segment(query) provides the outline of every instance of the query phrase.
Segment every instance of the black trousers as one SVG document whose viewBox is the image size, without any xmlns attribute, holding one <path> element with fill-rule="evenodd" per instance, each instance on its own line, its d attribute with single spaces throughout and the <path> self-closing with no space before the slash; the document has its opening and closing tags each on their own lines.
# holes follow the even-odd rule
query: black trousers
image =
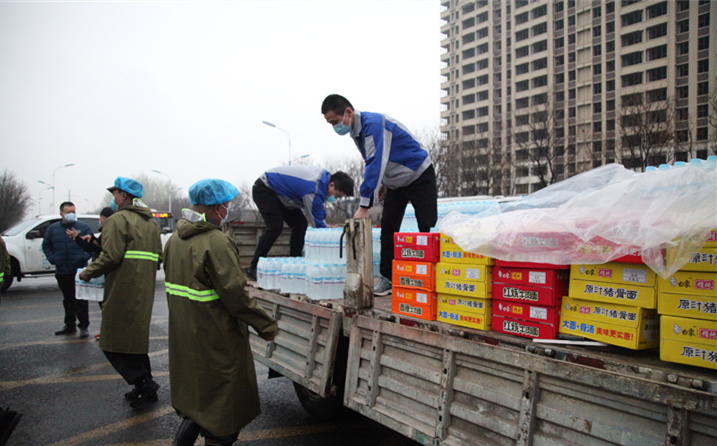
<svg viewBox="0 0 717 446">
<path fill-rule="evenodd" d="M 250 267 L 256 269 L 260 257 L 266 257 L 269 251 L 282 231 L 284 221 L 291 228 L 290 247 L 290 256 L 297 257 L 302 255 L 308 223 L 301 209 L 288 209 L 283 205 L 274 191 L 258 179 L 254 184 L 252 190 L 252 196 L 266 224 L 266 228 L 259 240 Z"/>
<path fill-rule="evenodd" d="M 152 378 L 150 360 L 148 354 L 134 354 L 103 351 L 103 352 L 113 367 L 129 385 L 139 385 L 143 380 Z"/>
<path fill-rule="evenodd" d="M 75 278 L 75 274 L 55 274 L 58 285 L 63 295 L 63 305 L 65 313 L 64 321 L 66 326 L 75 327 L 78 320 L 77 326 L 81 329 L 87 329 L 89 325 L 88 301 L 76 299 Z"/>
<path fill-rule="evenodd" d="M 428 232 L 437 223 L 437 191 L 435 171 L 432 165 L 412 183 L 407 186 L 395 189 L 388 189 L 385 196 L 381 224 L 381 252 L 380 271 L 381 275 L 390 280 L 392 279 L 392 262 L 394 258 L 394 234 L 399 231 L 407 206 L 409 202 L 414 206 L 419 232 Z"/>
</svg>

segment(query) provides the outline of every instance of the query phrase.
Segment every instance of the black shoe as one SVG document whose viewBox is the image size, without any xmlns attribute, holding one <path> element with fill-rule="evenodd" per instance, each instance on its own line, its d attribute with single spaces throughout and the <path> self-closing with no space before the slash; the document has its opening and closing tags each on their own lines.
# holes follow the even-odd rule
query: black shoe
<svg viewBox="0 0 717 446">
<path fill-rule="evenodd" d="M 199 425 L 192 420 L 188 418 L 184 418 L 182 422 L 179 427 L 174 439 L 172 446 L 193 446 L 198 438 L 201 428 Z"/>
<path fill-rule="evenodd" d="M 132 402 L 138 399 L 140 395 L 140 390 L 136 387 L 130 391 L 125 393 L 124 396 L 125 400 Z M 156 391 L 152 394 L 148 395 L 146 400 L 149 402 L 157 402 L 158 400 Z"/>
<path fill-rule="evenodd" d="M 60 330 L 55 332 L 55 335 L 63 335 L 72 334 L 76 333 L 77 330 L 75 326 L 66 326 Z"/>
<path fill-rule="evenodd" d="M 256 270 L 257 269 L 249 267 L 248 269 L 247 267 L 246 274 L 247 278 L 254 281 L 257 281 Z"/>
<path fill-rule="evenodd" d="M 160 385 L 153 380 L 149 379 L 145 381 L 140 385 L 136 387 L 137 393 L 137 397 L 130 401 L 130 407 L 134 408 L 138 408 L 143 404 L 147 402 L 155 402 L 158 400 L 157 395 L 157 390 L 159 389 Z"/>
<path fill-rule="evenodd" d="M 89 337 L 89 333 L 88 329 L 84 328 L 81 328 L 79 337 L 81 338 L 85 338 Z"/>
</svg>

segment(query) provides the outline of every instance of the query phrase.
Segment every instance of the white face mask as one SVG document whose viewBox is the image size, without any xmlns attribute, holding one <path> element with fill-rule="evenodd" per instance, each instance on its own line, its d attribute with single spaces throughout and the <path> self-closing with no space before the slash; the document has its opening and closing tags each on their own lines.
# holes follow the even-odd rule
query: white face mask
<svg viewBox="0 0 717 446">
<path fill-rule="evenodd" d="M 222 218 L 220 222 L 220 226 L 222 226 L 227 223 L 229 217 L 230 205 L 229 205 L 225 207 L 222 205 L 219 206 L 226 208 L 226 213 L 224 217 Z"/>
</svg>

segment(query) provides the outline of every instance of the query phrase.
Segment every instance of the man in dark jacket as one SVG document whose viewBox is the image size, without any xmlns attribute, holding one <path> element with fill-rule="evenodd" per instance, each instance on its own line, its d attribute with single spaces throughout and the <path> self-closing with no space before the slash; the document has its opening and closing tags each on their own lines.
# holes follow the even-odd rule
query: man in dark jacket
<svg viewBox="0 0 717 446">
<path fill-rule="evenodd" d="M 249 325 L 265 340 L 271 341 L 277 333 L 277 324 L 247 292 L 245 279 L 241 271 L 239 251 L 234 241 L 223 233 L 220 227 L 229 214 L 229 204 L 239 193 L 236 187 L 222 180 L 211 179 L 198 181 L 189 190 L 189 196 L 195 211 L 185 210 L 175 232 L 166 244 L 164 265 L 169 315 L 169 366 L 172 406 L 184 420 L 175 437 L 174 446 L 194 445 L 200 429 L 205 437 L 207 445 L 231 445 L 237 439 L 239 430 L 259 414 L 259 398 L 253 360 L 249 342 Z"/>
<path fill-rule="evenodd" d="M 88 325 L 89 327 L 88 301 L 75 299 L 75 276 L 78 268 L 86 267 L 90 255 L 80 247 L 65 233 L 72 228 L 80 236 L 92 235 L 92 231 L 88 225 L 77 221 L 75 204 L 68 202 L 63 202 L 60 206 L 61 221 L 50 225 L 45 233 L 42 245 L 43 251 L 49 262 L 57 267 L 55 276 L 59 287 L 63 294 L 63 303 L 65 314 L 64 327 L 54 335 L 74 334 L 77 330 L 76 325 L 76 319 L 80 330 L 80 337 L 85 338 L 89 336 Z"/>
</svg>

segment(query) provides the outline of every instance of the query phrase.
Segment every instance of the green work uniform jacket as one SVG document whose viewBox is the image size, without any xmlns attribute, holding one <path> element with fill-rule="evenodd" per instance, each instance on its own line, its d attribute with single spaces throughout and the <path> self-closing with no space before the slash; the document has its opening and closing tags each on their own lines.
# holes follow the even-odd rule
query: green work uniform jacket
<svg viewBox="0 0 717 446">
<path fill-rule="evenodd" d="M 162 252 L 159 226 L 153 220 L 149 208 L 137 205 L 130 205 L 120 209 L 107 219 L 103 227 L 102 236 L 102 252 L 98 258 L 87 266 L 86 272 L 90 279 L 105 274 L 104 302 L 102 306 L 102 318 L 99 347 L 104 351 L 119 353 L 140 354 L 148 354 L 149 329 L 154 298 L 156 275 Z"/>
<path fill-rule="evenodd" d="M 177 230 L 165 244 L 164 265 L 169 314 L 169 363 L 171 398 L 171 404 L 181 417 L 188 417 L 214 435 L 229 435 L 238 432 L 261 412 L 255 372 L 249 341 L 248 326 L 252 326 L 261 337 L 268 337 L 277 330 L 278 325 L 247 292 L 245 279 L 241 271 L 239 251 L 234 241 L 228 237 L 212 222 L 182 219 L 178 222 Z"/>
</svg>

